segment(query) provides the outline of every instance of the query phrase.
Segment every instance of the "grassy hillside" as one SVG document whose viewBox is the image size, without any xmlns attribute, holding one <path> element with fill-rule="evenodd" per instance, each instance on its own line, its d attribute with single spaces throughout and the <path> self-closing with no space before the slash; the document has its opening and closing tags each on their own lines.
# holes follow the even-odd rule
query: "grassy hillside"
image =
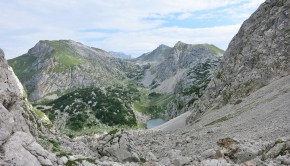
<svg viewBox="0 0 290 166">
<path fill-rule="evenodd" d="M 216 54 L 219 54 L 223 55 L 225 51 L 211 44 L 205 44 L 206 48 L 207 47 Z"/>
<path fill-rule="evenodd" d="M 24 54 L 24 55 L 18 57 L 10 60 L 8 60 L 9 65 L 13 68 L 15 73 L 21 81 L 22 80 L 29 80 L 32 76 L 36 74 L 37 72 L 36 70 L 32 68 L 32 65 L 36 62 L 37 58 L 28 54 Z"/>
</svg>

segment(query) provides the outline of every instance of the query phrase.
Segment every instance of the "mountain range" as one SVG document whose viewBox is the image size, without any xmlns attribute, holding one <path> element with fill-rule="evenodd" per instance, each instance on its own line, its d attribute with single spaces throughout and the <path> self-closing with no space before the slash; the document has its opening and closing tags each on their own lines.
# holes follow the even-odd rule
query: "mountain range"
<svg viewBox="0 0 290 166">
<path fill-rule="evenodd" d="M 86 46 L 80 43 L 69 40 L 62 40 L 58 41 L 40 41 L 24 55 L 7 61 L 14 69 L 24 86 L 29 99 L 34 102 L 37 108 L 46 113 L 53 122 L 55 128 L 59 130 L 63 130 L 67 128 L 75 130 L 80 129 L 84 130 L 90 126 L 98 124 L 101 122 L 107 125 L 135 125 L 143 123 L 133 113 L 140 112 L 142 116 L 150 116 L 154 118 L 159 118 L 170 119 L 175 117 L 188 110 L 201 95 L 201 92 L 207 85 L 212 76 L 213 72 L 220 62 L 221 57 L 224 52 L 215 46 L 207 44 L 198 44 L 196 45 L 179 42 L 172 48 L 164 45 L 161 45 L 151 52 L 144 54 L 136 59 L 124 60 L 113 56 L 109 53 L 103 50 Z M 96 99 L 87 98 L 93 90 L 97 95 Z M 119 121 L 115 118 L 130 117 L 130 121 L 123 120 Z M 114 118 L 116 106 L 121 114 Z M 114 107 L 107 105 L 103 105 L 105 101 L 112 104 L 115 100 Z M 118 99 L 121 103 L 117 107 Z M 93 103 L 101 103 L 101 105 L 97 104 L 91 105 Z M 108 119 L 116 119 L 112 121 Z"/>
</svg>

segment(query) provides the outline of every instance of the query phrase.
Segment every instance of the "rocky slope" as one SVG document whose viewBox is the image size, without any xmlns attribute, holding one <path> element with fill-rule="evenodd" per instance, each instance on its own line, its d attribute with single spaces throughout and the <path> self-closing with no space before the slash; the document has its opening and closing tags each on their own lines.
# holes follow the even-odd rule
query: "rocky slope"
<svg viewBox="0 0 290 166">
<path fill-rule="evenodd" d="M 126 61 L 122 61 L 116 58 L 112 57 L 112 55 L 102 50 L 86 46 L 80 43 L 69 40 L 63 40 L 59 41 L 40 41 L 31 49 L 25 54 L 9 61 L 9 64 L 14 68 L 16 75 L 18 75 L 21 81 L 26 88 L 31 101 L 34 101 L 44 97 L 48 99 L 53 99 L 57 95 L 72 89 L 90 87 L 100 87 L 114 85 L 120 85 L 122 81 L 128 77 L 135 77 L 139 70 L 138 66 Z"/>
<path fill-rule="evenodd" d="M 239 103 L 242 98 L 250 94 L 256 90 L 274 81 L 290 74 L 289 65 L 289 52 L 290 48 L 289 44 L 290 36 L 289 30 L 290 26 L 289 11 L 289 1 L 287 0 L 270 1 L 268 0 L 260 6 L 258 10 L 247 20 L 243 24 L 238 33 L 230 43 L 225 55 L 221 66 L 208 87 L 196 108 L 194 113 L 189 120 L 190 121 L 197 119 L 195 113 L 200 114 L 208 110 L 220 107 L 223 105 L 230 103 Z"/>
</svg>

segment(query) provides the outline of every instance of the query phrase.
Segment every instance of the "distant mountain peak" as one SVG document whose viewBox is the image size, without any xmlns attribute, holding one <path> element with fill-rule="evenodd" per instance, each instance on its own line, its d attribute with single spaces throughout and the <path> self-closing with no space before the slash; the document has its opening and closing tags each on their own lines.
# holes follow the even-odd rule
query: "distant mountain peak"
<svg viewBox="0 0 290 166">
<path fill-rule="evenodd" d="M 170 47 L 164 44 L 159 45 L 156 49 L 161 48 L 170 48 Z"/>
<path fill-rule="evenodd" d="M 169 54 L 169 52 L 172 48 L 166 45 L 162 44 L 157 47 L 157 48 L 150 52 L 142 54 L 141 56 L 136 58 L 135 60 L 144 62 L 151 61 L 149 62 L 157 61 L 155 62 L 159 61 L 159 62 L 163 60 L 164 57 L 168 54 Z"/>
<path fill-rule="evenodd" d="M 184 45 L 187 44 L 181 41 L 179 41 L 174 45 Z"/>
<path fill-rule="evenodd" d="M 109 53 L 113 56 L 117 58 L 124 59 L 132 59 L 132 56 L 128 54 L 126 54 L 122 52 L 109 51 Z"/>
</svg>

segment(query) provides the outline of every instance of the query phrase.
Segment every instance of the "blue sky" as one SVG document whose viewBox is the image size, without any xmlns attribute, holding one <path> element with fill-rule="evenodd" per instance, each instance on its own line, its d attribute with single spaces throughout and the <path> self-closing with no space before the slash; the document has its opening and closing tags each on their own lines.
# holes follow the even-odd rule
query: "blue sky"
<svg viewBox="0 0 290 166">
<path fill-rule="evenodd" d="M 249 17 L 258 7 L 265 0 L 156 0 L 142 0 L 138 1 L 134 0 L 68 0 L 0 0 L 1 9 L 0 22 L 0 46 L 5 52 L 8 59 L 24 54 L 40 40 L 52 40 L 69 39 L 81 42 L 87 45 L 110 51 L 122 52 L 136 56 L 154 49 L 161 44 L 172 46 L 178 41 L 182 41 L 186 43 L 197 44 L 208 43 L 213 44 L 223 49 L 226 49 L 231 39 L 237 32 L 243 21 Z"/>
</svg>

